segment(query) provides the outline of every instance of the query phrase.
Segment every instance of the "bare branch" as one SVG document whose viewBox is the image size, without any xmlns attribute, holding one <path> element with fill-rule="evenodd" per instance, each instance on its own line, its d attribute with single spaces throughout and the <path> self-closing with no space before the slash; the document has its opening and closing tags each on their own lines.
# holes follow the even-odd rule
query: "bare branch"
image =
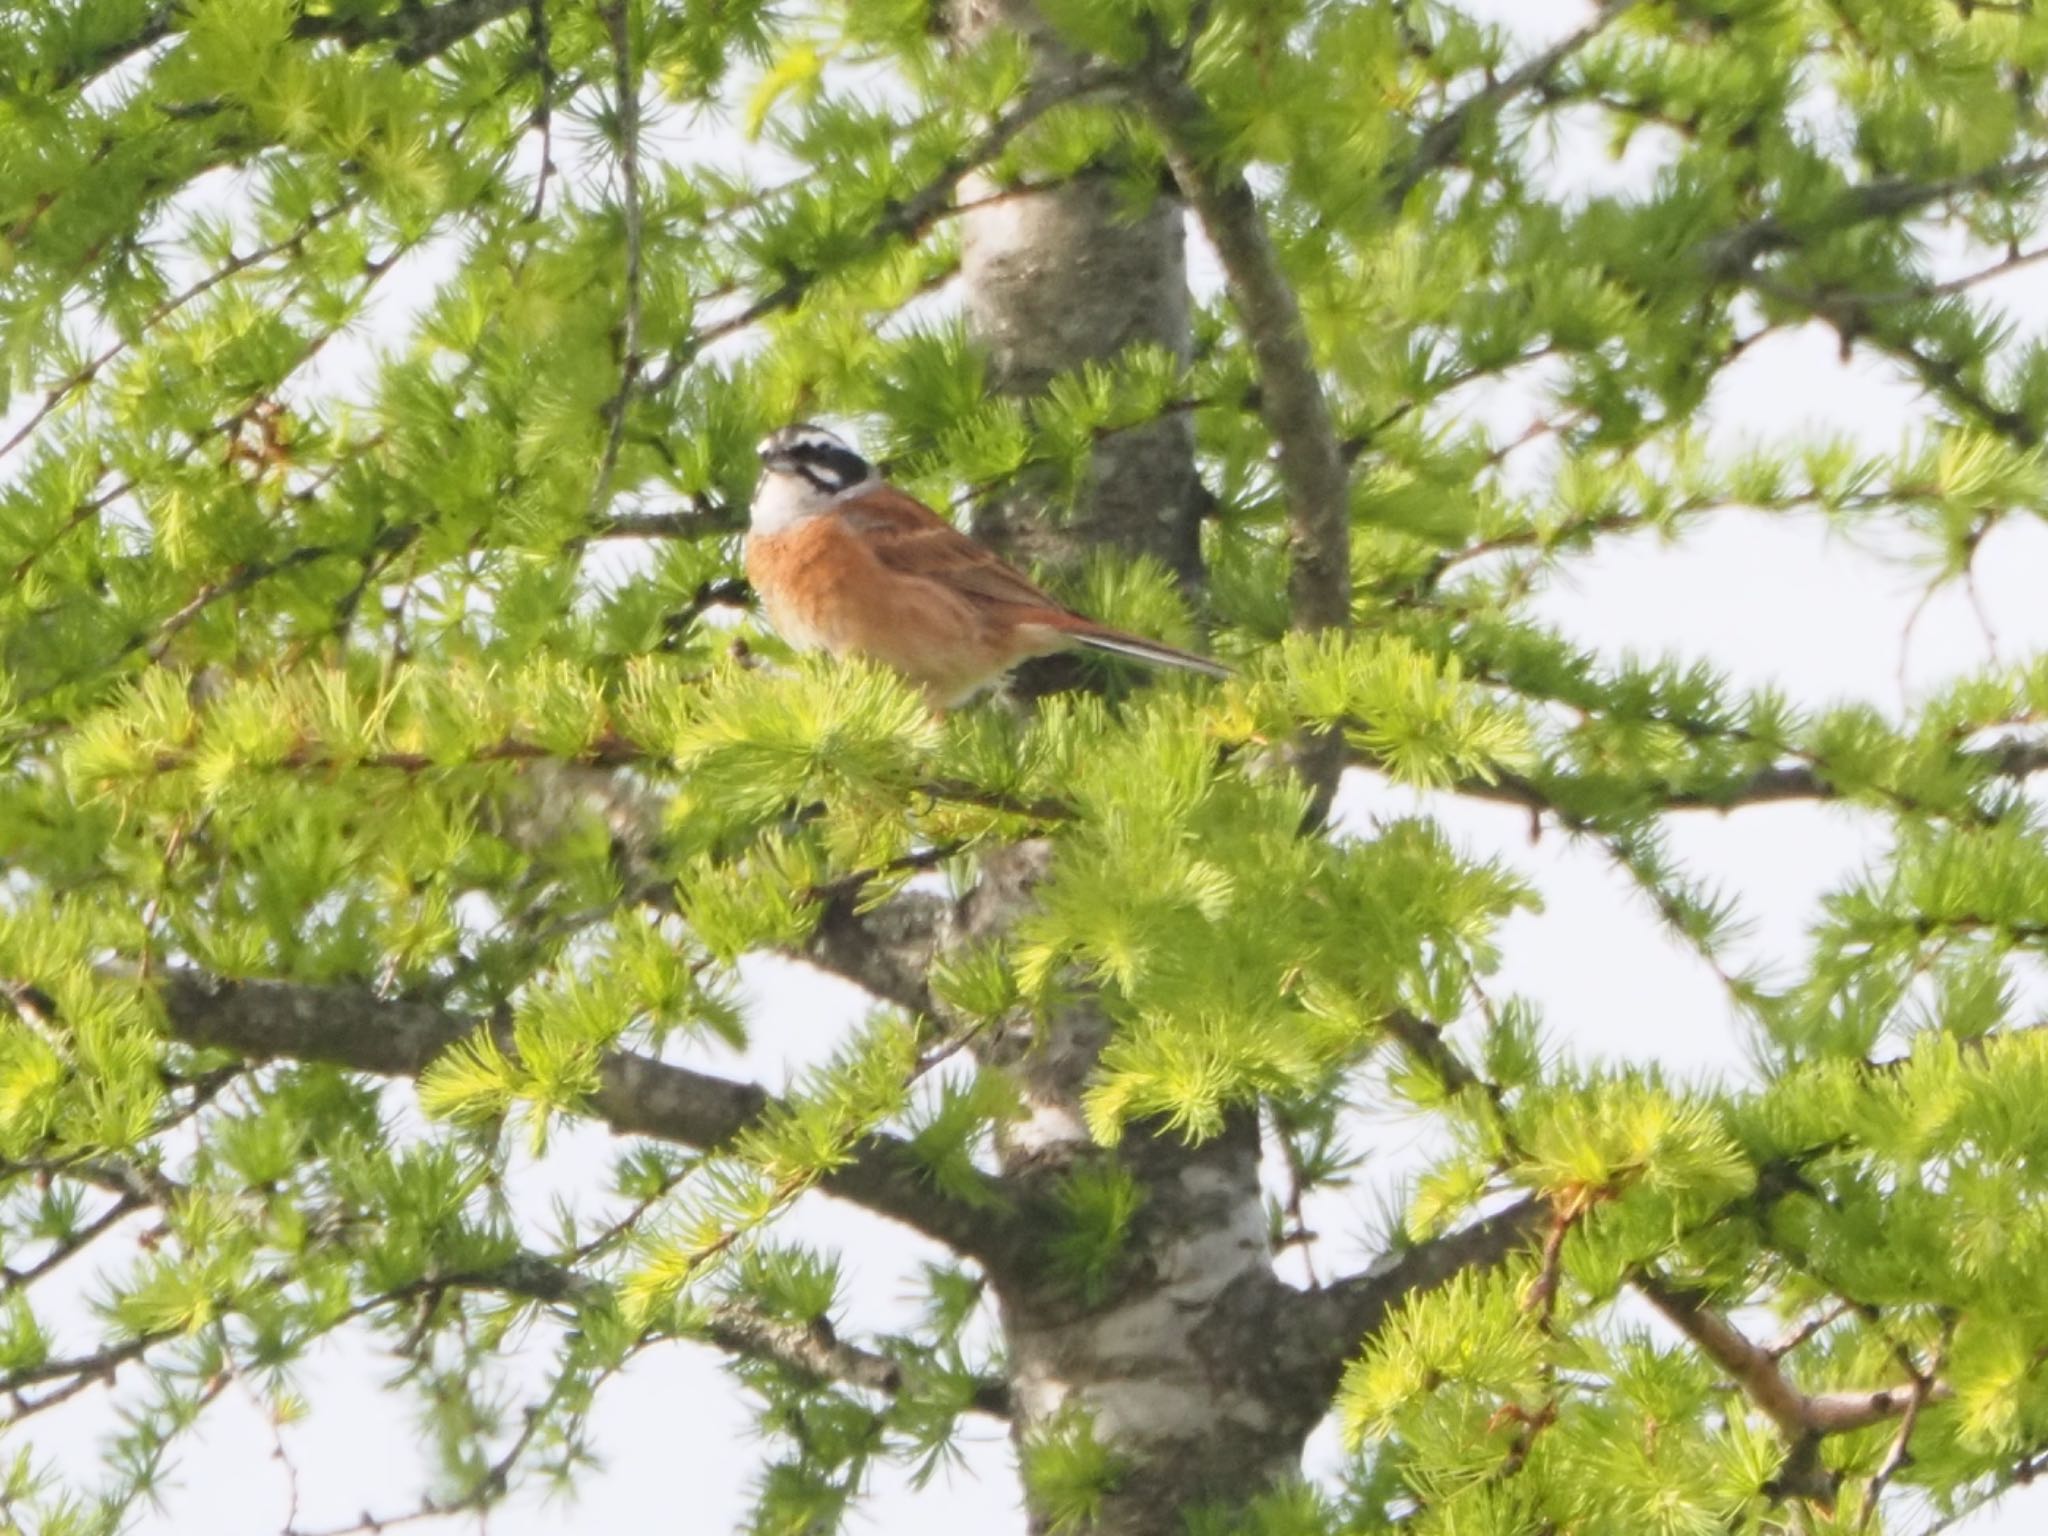
<svg viewBox="0 0 2048 1536">
<path fill-rule="evenodd" d="M 729 1303 L 711 1308 L 701 1328 L 703 1338 L 728 1352 L 773 1361 L 811 1380 L 840 1383 L 893 1395 L 902 1390 L 906 1378 L 901 1364 L 887 1356 L 845 1343 L 823 1318 L 804 1326 Z M 972 1409 L 996 1417 L 1009 1417 L 1011 1406 L 1007 1383 L 991 1379 L 977 1383 Z"/>
<path fill-rule="evenodd" d="M 50 1359 L 0 1375 L 0 1396 L 8 1400 L 8 1411 L 0 1415 L 0 1429 L 8 1428 L 60 1404 L 97 1385 L 112 1385 L 120 1367 L 142 1358 L 153 1347 L 186 1336 L 181 1328 L 138 1334 L 85 1355 Z M 40 1395 L 30 1396 L 25 1389 L 45 1383 L 59 1383 Z"/>
<path fill-rule="evenodd" d="M 1834 781 L 1824 760 L 1814 759 L 1770 765 L 1711 789 L 1652 789 L 1658 810 L 1730 812 L 1753 806 L 1804 801 L 1834 801 L 1848 798 L 1850 792 Z M 1448 786 L 1457 795 L 1521 807 L 1535 813 L 1555 813 L 1572 826 L 1579 822 L 1562 810 L 1557 795 L 1528 777 L 1504 771 L 1489 779 L 1471 775 Z M 2048 771 L 2048 743 L 2016 738 L 1957 755 L 1960 764 L 1991 777 L 2017 781 Z M 1930 809 L 1881 786 L 1869 786 L 1867 792 L 1904 810 L 1926 812 Z M 1370 751 L 1353 746 L 1347 756 L 1347 765 L 1382 772 L 1386 764 Z"/>
<path fill-rule="evenodd" d="M 1884 1460 L 1872 1477 L 1864 1494 L 1862 1520 L 1867 1529 L 1875 1516 L 1886 1486 L 1911 1461 L 1911 1444 L 1922 1410 L 1934 1392 L 1935 1382 L 1931 1376 L 1916 1373 L 1908 1401 L 1900 1415 L 1898 1427 Z"/>
<path fill-rule="evenodd" d="M 119 1158 L 59 1160 L 28 1159 L 0 1161 L 0 1175 L 30 1174 L 43 1178 L 69 1178 L 115 1195 L 134 1209 L 152 1205 L 168 1209 L 183 1192 L 180 1186 L 157 1170 Z"/>
<path fill-rule="evenodd" d="M 1289 498 L 1293 560 L 1289 592 L 1298 629 L 1341 627 L 1348 623 L 1350 590 L 1347 474 L 1343 452 L 1311 351 L 1296 294 L 1281 265 L 1253 191 L 1240 170 L 1216 165 L 1206 152 L 1209 110 L 1186 80 L 1160 72 L 1140 83 L 1140 94 L 1165 139 L 1172 174 L 1218 253 L 1260 374 L 1260 412 L 1275 441 L 1278 473 Z"/>
<path fill-rule="evenodd" d="M 929 984 L 930 970 L 945 940 L 951 918 L 950 904 L 930 894 L 904 893 L 863 913 L 858 909 L 856 889 L 827 900 L 822 917 L 797 957 L 862 988 L 873 996 L 916 1014 L 929 1016 L 937 1013 Z"/>
<path fill-rule="evenodd" d="M 591 540 L 633 539 L 693 539 L 729 534 L 736 522 L 730 515 L 688 511 L 684 512 L 646 512 L 613 514 L 599 522 L 585 538 Z"/>
</svg>

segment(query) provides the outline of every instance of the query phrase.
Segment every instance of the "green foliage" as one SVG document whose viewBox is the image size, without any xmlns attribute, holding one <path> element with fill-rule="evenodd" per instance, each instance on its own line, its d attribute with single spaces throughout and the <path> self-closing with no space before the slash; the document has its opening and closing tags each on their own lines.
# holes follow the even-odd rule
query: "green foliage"
<svg viewBox="0 0 2048 1536">
<path fill-rule="evenodd" d="M 2037 256 L 2048 20 L 2027 6 L 1869 0 L 1639 0 L 1539 58 L 1452 4 L 1045 0 L 1044 18 L 1109 86 L 1014 119 L 1034 85 L 1023 40 L 948 41 L 926 3 L 618 6 L 644 123 L 628 135 L 611 5 L 378 0 L 0 0 L 0 1387 L 25 1426 L 75 1393 L 112 1392 L 122 1414 L 98 1481 L 69 1487 L 28 1447 L 0 1468 L 0 1529 L 112 1536 L 157 1495 L 186 1435 L 232 1383 L 290 1419 L 308 1354 L 338 1334 L 372 1335 L 422 1425 L 438 1507 L 479 1514 L 534 1474 L 573 1487 L 596 1394 L 641 1352 L 689 1339 L 728 1350 L 764 1428 L 757 1530 L 842 1527 L 886 1461 L 931 1478 L 1004 1370 L 970 1254 L 925 1269 L 917 1322 L 826 1370 L 847 1307 L 836 1258 L 783 1238 L 784 1219 L 891 1134 L 891 1188 L 972 1216 L 1029 1210 L 1037 1262 L 1083 1311 L 1115 1300 L 1160 1203 L 1116 1152 L 1142 1134 L 1201 1144 L 1259 1110 L 1303 1195 L 1371 1167 L 1348 1112 L 1390 1102 L 1435 1132 L 1433 1161 L 1386 1215 L 1410 1245 L 1455 1233 L 1511 1197 L 1539 1196 L 1549 1249 L 1407 1295 L 1344 1375 L 1342 1480 L 1192 1517 L 1209 1530 L 1555 1533 L 1910 1529 L 1915 1500 L 1957 1514 L 2039 1471 L 2048 1441 L 2045 1036 L 2025 1026 L 2048 928 L 2048 839 L 2037 795 L 2048 662 L 2012 656 L 1899 709 L 1737 687 L 1712 655 L 1596 657 L 1546 619 L 1541 595 L 1622 540 L 1686 541 L 1730 511 L 1824 521 L 1959 584 L 1997 529 L 2048 515 L 2048 351 L 1985 285 Z M 1097 452 L 1162 416 L 1188 422 L 1208 490 L 1201 587 L 1105 548 L 1047 576 L 1078 608 L 1239 666 L 1217 686 L 1090 673 L 1101 690 L 938 717 L 885 670 L 791 655 L 733 587 L 756 438 L 797 414 L 850 420 L 899 481 L 942 507 L 1028 484 L 1057 533 L 1083 528 Z M 1193 354 L 1119 342 L 1025 398 L 1002 393 L 957 304 L 959 176 L 993 200 L 1085 173 L 1140 210 L 1170 171 L 1130 71 L 1172 66 L 1197 93 L 1204 162 L 1249 175 L 1349 463 L 1350 628 L 1292 630 L 1288 499 L 1276 470 L 1268 360 L 1229 296 L 1194 296 Z M 1442 793 L 1509 802 L 1608 860 L 1716 975 L 1753 1040 L 1753 1076 L 1706 1086 L 1586 1064 L 1542 1000 L 1491 996 L 1504 923 L 1535 921 L 1536 894 L 1439 824 Z M 888 956 L 910 994 L 772 1097 L 709 1078 L 781 1024 L 743 1006 L 742 966 L 961 890 L 1023 838 L 1048 848 L 1030 915 L 1004 933 Z M 1744 912 L 1675 853 L 1674 817 L 1786 798 L 1829 799 L 1882 834 L 1882 850 L 1825 896 L 1802 967 L 1766 978 L 1730 959 Z M 1925 393 L 1923 420 L 1891 447 L 1796 431 L 1737 442 L 1702 417 L 1727 369 L 1771 337 L 1813 327 Z M 1699 1341 L 1643 1329 L 1627 1298 L 1656 1286 L 1792 1330 L 1781 1371 L 1809 1395 L 1938 1381 L 1911 1417 L 1799 1444 Z M 1087 1159 L 1017 1202 L 987 1172 L 1021 1108 L 1010 1043 L 1086 994 L 1108 1030 L 1085 1090 Z M 614 1117 L 629 1066 L 719 1131 L 682 1152 L 637 1123 L 611 1178 L 536 1221 L 521 1186 L 571 1130 Z M 1078 1414 L 1032 1428 L 1020 1470 L 1040 1524 L 1085 1529 L 1130 1472 L 1109 1430 Z M 1415 812 L 1309 837 L 1287 747 L 1313 728 L 1410 797 Z M 1593 140 L 1656 163 L 1641 180 L 1573 179 Z M 1473 404 L 1491 390 L 1533 403 L 1533 432 L 1504 437 Z M 343 1002 L 363 1028 L 338 1043 L 291 1032 Z M 503 1359 L 523 1339 L 546 1361 L 538 1388 Z M 1274 1197 L 1275 1240 L 1304 1241 L 1300 1208 Z"/>
<path fill-rule="evenodd" d="M 1076 1415 L 1049 1426 L 1021 1450 L 1020 1470 L 1033 1507 L 1045 1511 L 1048 1529 L 1059 1533 L 1084 1529 L 1095 1519 L 1104 1496 L 1117 1486 L 1125 1472 L 1116 1453 L 1099 1438 L 1092 1423 Z"/>
<path fill-rule="evenodd" d="M 1055 1236 L 1048 1246 L 1047 1259 L 1062 1281 L 1088 1302 L 1099 1302 L 1114 1289 L 1120 1262 L 1130 1238 L 1132 1224 L 1144 1202 L 1144 1192 L 1128 1170 L 1111 1163 L 1083 1164 L 1064 1177 L 1053 1194 Z"/>
</svg>

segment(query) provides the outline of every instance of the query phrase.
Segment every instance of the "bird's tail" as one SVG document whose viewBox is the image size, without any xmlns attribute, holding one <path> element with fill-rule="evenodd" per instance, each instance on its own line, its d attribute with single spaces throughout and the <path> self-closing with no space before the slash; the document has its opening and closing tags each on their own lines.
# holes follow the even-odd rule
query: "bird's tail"
<svg viewBox="0 0 2048 1536">
<path fill-rule="evenodd" d="M 1153 666 L 1184 670 L 1220 679 L 1234 675 L 1231 668 L 1219 662 L 1193 653 L 1117 630 L 1092 627 L 1067 631 L 1077 646 L 1126 657 Z"/>
</svg>

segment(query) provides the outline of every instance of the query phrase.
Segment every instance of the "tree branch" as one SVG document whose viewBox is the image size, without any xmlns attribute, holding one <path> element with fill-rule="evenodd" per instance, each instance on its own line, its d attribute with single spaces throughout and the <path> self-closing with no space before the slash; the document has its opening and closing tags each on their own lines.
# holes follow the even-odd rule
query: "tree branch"
<svg viewBox="0 0 2048 1536">
<path fill-rule="evenodd" d="M 1163 139 L 1167 161 L 1182 195 L 1196 212 L 1220 259 L 1259 374 L 1259 412 L 1275 444 L 1278 474 L 1288 501 L 1291 562 L 1288 585 L 1293 627 L 1306 632 L 1347 626 L 1350 618 L 1349 470 L 1308 339 L 1297 296 L 1281 265 L 1256 198 L 1242 171 L 1218 164 L 1208 150 L 1209 111 L 1194 87 L 1163 63 L 1138 81 L 1137 92 Z M 1343 767 L 1342 734 L 1328 729 L 1305 733 L 1295 750 L 1295 766 L 1311 792 L 1308 825 L 1320 825 Z"/>
<path fill-rule="evenodd" d="M 1340 628 L 1348 622 L 1350 597 L 1348 478 L 1340 442 L 1310 347 L 1296 294 L 1281 266 L 1253 192 L 1241 171 L 1217 165 L 1207 153 L 1208 110 L 1188 82 L 1161 70 L 1141 81 L 1138 91 L 1165 140 L 1168 162 L 1180 191 L 1195 210 L 1220 257 L 1260 375 L 1260 412 L 1275 441 L 1278 473 L 1289 500 L 1293 563 L 1289 588 L 1296 628 Z"/>
<path fill-rule="evenodd" d="M 1404 1010 L 1397 1009 L 1382 1018 L 1382 1026 L 1409 1054 L 1433 1073 L 1448 1091 L 1455 1093 L 1478 1087 L 1498 1104 L 1502 1096 L 1499 1086 L 1484 1080 L 1445 1042 L 1441 1025 Z"/>
<path fill-rule="evenodd" d="M 333 39 L 352 50 L 379 43 L 394 43 L 393 56 L 400 65 L 415 66 L 448 51 L 489 24 L 522 10 L 527 0 L 447 0 L 438 6 L 422 7 L 413 1 L 375 15 L 318 13 L 301 14 L 293 21 L 293 36 L 306 40 Z"/>
<path fill-rule="evenodd" d="M 619 328 L 620 380 L 616 391 L 602 409 L 607 432 L 589 502 L 589 515 L 594 521 L 608 503 L 625 432 L 627 414 L 642 366 L 640 351 L 642 266 L 642 215 L 639 146 L 640 119 L 638 81 L 631 62 L 631 33 L 626 0 L 614 0 L 603 9 L 613 54 L 616 125 L 621 176 L 624 257 L 623 310 Z"/>
<path fill-rule="evenodd" d="M 423 8 L 413 0 L 380 15 L 304 13 L 293 19 L 292 35 L 306 41 L 333 39 L 351 50 L 382 42 L 395 42 L 394 56 L 401 65 L 416 65 L 449 50 L 485 26 L 518 10 L 527 0 L 451 0 L 437 7 Z M 106 43 L 59 72 L 50 89 L 60 93 L 93 79 L 173 35 L 175 26 L 185 8 L 184 0 L 169 0 L 152 11 L 130 35 Z"/>
<path fill-rule="evenodd" d="M 725 1352 L 775 1363 L 810 1381 L 839 1383 L 895 1396 L 903 1390 L 907 1376 L 901 1364 L 884 1354 L 844 1342 L 824 1317 L 802 1325 L 737 1301 L 725 1300 L 702 1308 L 685 1338 L 703 1341 Z M 404 1291 L 377 1298 L 377 1306 L 435 1288 L 489 1291 L 554 1304 L 573 1304 L 596 1300 L 608 1293 L 605 1284 L 536 1252 L 520 1251 L 502 1263 L 478 1272 L 423 1279 Z M 1007 1384 L 993 1379 L 976 1382 L 972 1410 L 1003 1418 L 1011 1411 Z"/>
<path fill-rule="evenodd" d="M 1000 155 L 1028 127 L 1052 108 L 1101 91 L 1123 79 L 1122 71 L 1096 67 L 1051 84 L 1037 86 L 991 123 L 984 133 L 909 197 L 884 203 L 870 226 L 867 245 L 876 249 L 895 239 L 916 239 L 946 213 L 960 182 L 977 168 Z M 795 272 L 732 316 L 691 333 L 673 347 L 661 367 L 644 378 L 645 391 L 655 395 L 670 387 L 706 345 L 749 327 L 770 314 L 795 306 L 829 272 L 818 269 Z"/>
<path fill-rule="evenodd" d="M 1423 131 L 1411 156 L 1401 165 L 1388 186 L 1387 201 L 1396 208 L 1425 177 L 1455 160 L 1471 122 L 1483 111 L 1500 107 L 1527 90 L 1548 88 L 1559 68 L 1634 4 L 1634 0 L 1615 0 L 1602 6 L 1593 20 L 1460 102 Z"/>
<path fill-rule="evenodd" d="M 177 1039 L 195 1046 L 230 1050 L 251 1058 L 319 1061 L 384 1076 L 416 1076 L 445 1049 L 480 1026 L 480 1021 L 416 1000 L 382 998 L 366 987 L 297 985 L 270 980 L 210 985 L 188 972 L 167 977 L 160 991 L 170 1031 Z M 777 1108 L 777 1099 L 759 1086 L 727 1080 L 630 1052 L 613 1051 L 604 1058 L 588 1110 L 616 1133 L 641 1135 L 706 1151 L 724 1148 L 756 1121 Z M 847 1161 L 820 1178 L 822 1190 L 902 1223 L 966 1256 L 985 1260 L 1010 1244 L 1003 1192 L 991 1176 L 977 1201 L 962 1201 L 934 1188 L 904 1141 L 873 1133 L 855 1145 Z"/>
<path fill-rule="evenodd" d="M 608 516 L 596 523 L 584 539 L 594 541 L 621 539 L 697 539 L 728 535 L 740 524 L 740 519 L 722 510 L 617 513 Z"/>
<path fill-rule="evenodd" d="M 858 910 L 858 889 L 827 898 L 823 914 L 806 945 L 794 956 L 858 986 L 876 998 L 919 1015 L 932 1016 L 936 1010 L 928 978 L 945 938 L 951 918 L 951 904 L 931 894 L 906 892 L 864 912 Z"/>
<path fill-rule="evenodd" d="M 1653 789 L 1657 810 L 1729 812 L 1753 806 L 1804 801 L 1836 801 L 1848 798 L 1847 792 L 1828 776 L 1826 763 L 1817 759 L 1771 765 L 1712 789 Z M 1462 796 L 1516 806 L 1537 813 L 1556 813 L 1570 821 L 1555 795 L 1527 776 L 1503 771 L 1491 779 L 1471 776 L 1450 783 L 1449 791 Z M 2048 771 L 2048 743 L 2014 738 L 1986 748 L 1958 753 L 1958 760 L 1971 769 L 1999 779 L 2020 780 Z M 1347 755 L 1348 765 L 1383 773 L 1387 765 L 1372 752 L 1354 746 Z M 1925 812 L 1927 808 L 1905 800 L 1879 786 L 1872 792 L 1905 808 Z"/>
<path fill-rule="evenodd" d="M 906 1382 L 902 1365 L 888 1356 L 843 1342 L 824 1318 L 803 1326 L 733 1304 L 721 1304 L 708 1310 L 700 1332 L 705 1340 L 730 1353 L 771 1361 L 805 1378 L 820 1382 L 835 1382 L 892 1395 L 901 1392 Z M 972 1410 L 1005 1419 L 1013 1411 L 1008 1384 L 998 1379 L 979 1380 L 971 1402 Z"/>
<path fill-rule="evenodd" d="M 1756 261 L 1766 254 L 1797 247 L 1805 241 L 1809 229 L 1832 235 L 1856 224 L 1917 212 L 1928 205 L 1963 193 L 1995 191 L 2048 174 L 2048 152 L 2042 152 L 1959 176 L 1926 181 L 1890 178 L 1849 186 L 1838 197 L 1812 208 L 1810 216 L 1792 224 L 1773 212 L 1701 241 L 1695 252 L 1711 274 L 1738 279 L 1750 278 Z"/>
<path fill-rule="evenodd" d="M 1633 1284 L 1650 1304 L 1732 1377 L 1751 1402 L 1794 1440 L 1855 1431 L 1914 1412 L 1926 1401 L 1947 1399 L 1953 1393 L 1945 1384 L 1918 1380 L 1896 1388 L 1809 1394 L 1801 1391 L 1783 1372 L 1778 1355 L 1752 1341 L 1707 1305 L 1704 1295 L 1665 1282 L 1650 1272 L 1637 1274 Z"/>
<path fill-rule="evenodd" d="M 111 40 L 57 68 L 50 79 L 47 87 L 52 97 L 85 84 L 163 41 L 171 32 L 172 26 L 184 8 L 184 0 L 167 0 L 142 19 L 136 29 L 125 36 Z M 71 24 L 71 17 L 53 9 L 47 13 L 61 25 Z"/>
<path fill-rule="evenodd" d="M 1418 1245 L 1385 1255 L 1368 1268 L 1319 1291 L 1294 1293 L 1297 1329 L 1327 1339 L 1333 1361 L 1339 1365 L 1382 1327 L 1389 1312 L 1409 1296 L 1434 1290 L 1467 1270 L 1494 1266 L 1531 1242 L 1550 1216 L 1550 1205 L 1531 1195 L 1466 1227 Z"/>
</svg>

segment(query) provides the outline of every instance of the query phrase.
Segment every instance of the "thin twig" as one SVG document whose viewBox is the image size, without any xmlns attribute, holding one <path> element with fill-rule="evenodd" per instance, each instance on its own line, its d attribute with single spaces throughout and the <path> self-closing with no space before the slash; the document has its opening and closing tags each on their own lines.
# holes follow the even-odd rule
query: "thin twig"
<svg viewBox="0 0 2048 1536">
<path fill-rule="evenodd" d="M 1899 1425 L 1883 1462 L 1874 1474 L 1864 1494 L 1861 1524 L 1867 1530 L 1874 1520 L 1885 1488 L 1911 1458 L 1911 1441 L 1922 1411 L 1935 1386 L 1933 1376 L 1916 1374 L 1913 1389 L 1900 1418 Z"/>
<path fill-rule="evenodd" d="M 642 209 L 639 158 L 640 105 L 637 74 L 632 63 L 628 0 L 613 0 L 603 10 L 612 41 L 618 155 L 623 183 L 624 299 L 619 335 L 621 378 L 618 390 L 603 409 L 608 431 L 589 504 L 589 516 L 594 522 L 609 500 L 624 436 L 628 410 L 641 370 Z"/>
<path fill-rule="evenodd" d="M 1078 70 L 1056 82 L 1035 86 L 1021 100 L 994 119 L 979 137 L 949 161 L 912 195 L 884 203 L 871 222 L 867 244 L 875 248 L 897 239 L 915 240 L 950 210 L 958 184 L 971 172 L 1001 154 L 1020 134 L 1052 108 L 1090 96 L 1125 81 L 1124 71 L 1106 67 Z M 661 367 L 646 376 L 644 391 L 657 395 L 671 386 L 706 347 L 800 301 L 828 272 L 821 269 L 794 273 L 730 317 L 688 335 L 671 348 Z"/>
<path fill-rule="evenodd" d="M 1422 131 L 1415 149 L 1387 184 L 1386 202 L 1396 208 L 1428 174 L 1455 160 L 1471 122 L 1483 112 L 1502 107 L 1522 93 L 1547 86 L 1557 70 L 1635 4 L 1635 0 L 1618 0 L 1601 6 L 1594 19 L 1462 101 Z"/>
<path fill-rule="evenodd" d="M 1583 1201 L 1561 1205 L 1553 1201 L 1551 1219 L 1540 1254 L 1538 1272 L 1525 1292 L 1521 1304 L 1524 1313 L 1535 1318 L 1539 1327 L 1547 1334 L 1552 1330 L 1557 1297 L 1561 1286 L 1564 1245 L 1572 1229 L 1582 1217 L 1587 1206 Z"/>
<path fill-rule="evenodd" d="M 314 213 L 288 236 L 239 256 L 232 256 L 223 265 L 157 304 L 141 321 L 135 335 L 143 334 L 226 281 L 281 254 L 296 252 L 308 236 L 360 200 L 360 193 L 351 193 L 326 209 Z M 45 420 L 76 392 L 89 384 L 131 345 L 131 337 L 119 337 L 61 381 L 48 387 L 41 404 L 4 443 L 0 443 L 0 460 L 5 458 L 32 436 Z"/>
<path fill-rule="evenodd" d="M 538 222 L 543 214 L 550 177 L 554 169 L 552 158 L 552 103 L 555 86 L 555 76 L 552 59 L 552 41 L 545 0 L 529 0 L 528 10 L 530 35 L 535 66 L 539 80 L 538 100 L 533 122 L 539 133 L 539 164 L 533 201 L 527 216 L 529 224 Z"/>
<path fill-rule="evenodd" d="M 1278 1248 L 1294 1247 L 1299 1249 L 1308 1291 L 1318 1291 L 1323 1286 L 1315 1264 L 1313 1252 L 1316 1235 L 1307 1225 L 1305 1214 L 1305 1200 L 1308 1183 L 1307 1170 L 1299 1149 L 1285 1124 L 1275 1124 L 1275 1134 L 1285 1163 L 1287 1175 L 1287 1193 L 1282 1209 L 1286 1224 L 1277 1241 Z"/>
<path fill-rule="evenodd" d="M 1775 1360 L 1780 1360 L 1802 1347 L 1824 1330 L 1857 1310 L 1854 1304 L 1846 1301 L 1838 1301 L 1785 1333 L 1764 1347 L 1765 1353 Z"/>
<path fill-rule="evenodd" d="M 24 1290 L 90 1246 L 93 1241 L 138 1211 L 151 1208 L 151 1201 L 137 1194 L 129 1192 L 120 1195 L 92 1220 L 55 1243 L 42 1258 L 26 1268 L 0 1270 L 0 1296 Z"/>
</svg>

